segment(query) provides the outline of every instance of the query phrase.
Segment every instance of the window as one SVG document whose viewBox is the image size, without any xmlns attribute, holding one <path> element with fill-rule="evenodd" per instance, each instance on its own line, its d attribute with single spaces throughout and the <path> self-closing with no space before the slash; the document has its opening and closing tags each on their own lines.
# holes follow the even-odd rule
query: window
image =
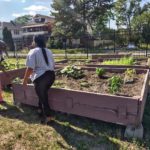
<svg viewBox="0 0 150 150">
<path fill-rule="evenodd" d="M 14 30 L 14 35 L 19 35 L 19 30 Z"/>
</svg>

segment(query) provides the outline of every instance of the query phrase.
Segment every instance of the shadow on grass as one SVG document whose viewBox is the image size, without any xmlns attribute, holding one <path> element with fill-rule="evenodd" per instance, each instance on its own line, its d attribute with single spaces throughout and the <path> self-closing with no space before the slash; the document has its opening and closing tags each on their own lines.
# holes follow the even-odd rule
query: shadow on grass
<svg viewBox="0 0 150 150">
<path fill-rule="evenodd" d="M 91 149 L 89 148 L 97 149 L 101 148 L 102 149 L 113 149 L 117 150 L 121 146 L 112 138 L 121 138 L 122 136 L 122 127 L 117 125 L 105 123 L 100 121 L 95 120 L 77 116 L 73 115 L 70 115 L 58 112 L 53 112 L 53 115 L 55 119 L 50 125 L 57 133 L 61 135 L 66 142 L 72 147 L 80 150 L 80 149 L 84 150 L 85 149 Z M 40 123 L 40 119 L 37 114 L 37 110 L 35 107 L 31 107 L 24 105 L 23 105 L 19 108 L 16 107 L 16 106 L 6 103 L 2 105 L 8 109 L 6 110 L 1 110 L 0 108 L 0 114 L 4 117 L 12 119 L 18 119 L 30 124 L 36 124 Z M 63 143 L 62 145 L 59 141 L 57 144 L 61 147 L 63 148 Z"/>
</svg>

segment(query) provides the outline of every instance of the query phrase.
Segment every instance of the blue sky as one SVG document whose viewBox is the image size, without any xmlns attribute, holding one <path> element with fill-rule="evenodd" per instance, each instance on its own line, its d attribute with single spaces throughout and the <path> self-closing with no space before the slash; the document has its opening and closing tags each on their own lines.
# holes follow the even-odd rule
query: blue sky
<svg viewBox="0 0 150 150">
<path fill-rule="evenodd" d="M 50 11 L 52 8 L 51 9 L 52 0 L 0 0 L 0 21 L 9 21 L 15 19 L 17 17 L 27 14 L 34 15 L 38 13 L 48 15 L 50 15 Z M 114 21 L 111 21 L 111 27 L 114 28 L 115 28 L 115 24 Z M 150 0 L 142 0 L 142 5 L 147 2 L 150 1 Z"/>
<path fill-rule="evenodd" d="M 27 14 L 34 15 L 38 13 L 48 15 L 50 15 L 51 6 L 52 0 L 0 0 L 0 21 L 8 21 L 12 20 L 17 17 Z"/>
</svg>

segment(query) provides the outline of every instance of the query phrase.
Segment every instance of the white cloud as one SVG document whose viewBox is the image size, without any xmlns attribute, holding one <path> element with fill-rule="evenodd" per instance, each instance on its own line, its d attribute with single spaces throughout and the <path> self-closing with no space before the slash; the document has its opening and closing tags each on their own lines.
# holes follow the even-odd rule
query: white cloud
<svg viewBox="0 0 150 150">
<path fill-rule="evenodd" d="M 37 14 L 37 13 L 46 12 L 46 13 L 50 11 L 51 10 L 47 7 L 42 5 L 32 5 L 23 9 L 26 11 L 19 13 L 13 13 L 12 16 L 16 18 L 21 16 L 28 15 L 32 15 L 33 16 Z"/>
<path fill-rule="evenodd" d="M 39 5 L 32 5 L 23 9 L 27 11 L 32 11 L 36 12 L 41 11 L 49 11 L 49 8 L 45 6 Z"/>
<path fill-rule="evenodd" d="M 17 18 L 18 17 L 26 15 L 26 13 L 13 13 L 12 16 Z"/>
</svg>

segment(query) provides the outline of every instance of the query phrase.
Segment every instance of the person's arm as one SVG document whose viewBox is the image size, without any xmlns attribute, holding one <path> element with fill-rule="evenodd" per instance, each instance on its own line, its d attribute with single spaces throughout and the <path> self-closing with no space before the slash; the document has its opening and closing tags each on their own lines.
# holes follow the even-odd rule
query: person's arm
<svg viewBox="0 0 150 150">
<path fill-rule="evenodd" d="M 27 66 L 25 73 L 23 81 L 23 85 L 26 86 L 28 81 L 29 76 L 33 73 L 33 69 L 28 67 Z"/>
<path fill-rule="evenodd" d="M 33 72 L 35 68 L 35 54 L 30 51 L 27 57 L 26 64 L 27 68 L 26 69 L 24 77 L 23 84 L 25 87 L 27 85 L 28 79 Z"/>
</svg>

